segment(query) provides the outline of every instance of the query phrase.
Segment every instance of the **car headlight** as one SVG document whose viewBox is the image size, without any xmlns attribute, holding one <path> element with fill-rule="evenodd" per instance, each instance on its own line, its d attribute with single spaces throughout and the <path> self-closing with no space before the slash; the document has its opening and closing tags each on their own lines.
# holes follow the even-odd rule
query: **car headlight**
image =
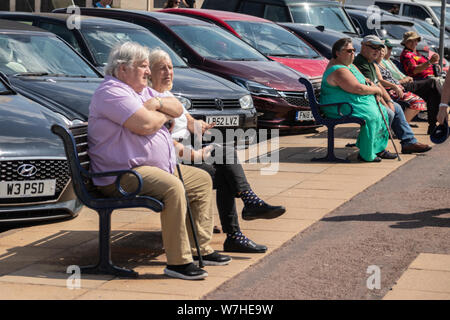
<svg viewBox="0 0 450 320">
<path fill-rule="evenodd" d="M 191 100 L 182 96 L 175 96 L 180 102 L 186 110 L 187 110 L 191 109 L 192 105 Z"/>
<path fill-rule="evenodd" d="M 253 81 L 241 79 L 239 78 L 234 78 L 235 83 L 243 87 L 255 95 L 267 96 L 278 97 L 280 96 L 277 90 L 274 89 L 259 83 Z"/>
<path fill-rule="evenodd" d="M 254 107 L 253 100 L 251 96 L 252 95 L 246 95 L 242 97 L 239 100 L 240 105 L 242 109 L 252 109 Z"/>
</svg>

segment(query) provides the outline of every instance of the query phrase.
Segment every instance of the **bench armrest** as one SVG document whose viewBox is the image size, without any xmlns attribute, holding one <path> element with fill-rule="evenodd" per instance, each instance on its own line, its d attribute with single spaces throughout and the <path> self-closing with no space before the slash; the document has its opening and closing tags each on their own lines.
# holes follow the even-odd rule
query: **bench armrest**
<svg viewBox="0 0 450 320">
<path fill-rule="evenodd" d="M 137 172 L 133 170 L 118 170 L 120 171 L 116 171 L 100 172 L 94 173 L 90 172 L 89 174 L 91 178 L 101 177 L 112 176 L 117 176 L 116 180 L 115 181 L 116 187 L 117 189 L 124 198 L 132 198 L 139 194 L 142 190 L 142 187 L 143 183 L 141 175 Z M 120 184 L 120 181 L 121 177 L 125 174 L 132 174 L 136 177 L 138 181 L 138 185 L 136 190 L 133 192 L 128 193 L 122 188 Z"/>
<path fill-rule="evenodd" d="M 339 115 L 343 117 L 347 117 L 352 115 L 354 109 L 353 108 L 352 104 L 351 104 L 347 102 L 336 102 L 338 103 L 324 104 L 318 104 L 319 108 L 322 107 L 327 107 L 336 106 L 338 107 L 338 111 Z M 344 105 L 348 105 L 350 108 L 350 112 L 347 114 L 346 115 L 342 114 L 341 110 L 341 106 Z"/>
</svg>

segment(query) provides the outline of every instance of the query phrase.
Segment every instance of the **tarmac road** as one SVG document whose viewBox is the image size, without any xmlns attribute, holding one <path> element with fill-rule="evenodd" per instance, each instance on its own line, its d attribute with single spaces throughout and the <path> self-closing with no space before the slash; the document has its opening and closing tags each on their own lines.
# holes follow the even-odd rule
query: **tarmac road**
<svg viewBox="0 0 450 320">
<path fill-rule="evenodd" d="M 434 146 L 428 153 L 418 156 L 326 216 L 256 264 L 203 297 L 203 299 L 286 299 L 381 299 L 386 295 L 414 259 L 421 253 L 450 254 L 450 139 L 443 144 Z M 368 266 L 379 266 L 381 273 L 381 289 L 367 289 L 367 281 L 372 273 L 367 273 Z"/>
</svg>

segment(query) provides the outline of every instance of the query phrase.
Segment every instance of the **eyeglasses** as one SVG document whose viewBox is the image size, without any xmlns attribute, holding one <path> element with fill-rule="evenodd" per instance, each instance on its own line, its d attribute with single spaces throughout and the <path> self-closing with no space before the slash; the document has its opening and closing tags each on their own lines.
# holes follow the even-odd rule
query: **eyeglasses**
<svg viewBox="0 0 450 320">
<path fill-rule="evenodd" d="M 378 46 L 366 45 L 369 47 L 373 49 L 374 50 L 380 50 L 384 47 Z"/>
</svg>

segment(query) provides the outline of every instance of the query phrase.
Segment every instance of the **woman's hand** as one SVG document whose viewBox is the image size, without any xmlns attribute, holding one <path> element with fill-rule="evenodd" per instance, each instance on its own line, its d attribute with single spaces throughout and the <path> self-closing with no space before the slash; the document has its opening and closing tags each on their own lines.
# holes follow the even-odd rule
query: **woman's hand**
<svg viewBox="0 0 450 320">
<path fill-rule="evenodd" d="M 404 92 L 402 89 L 402 87 L 398 85 L 395 85 L 393 88 L 393 89 L 396 93 L 399 99 L 403 98 Z"/>
</svg>

